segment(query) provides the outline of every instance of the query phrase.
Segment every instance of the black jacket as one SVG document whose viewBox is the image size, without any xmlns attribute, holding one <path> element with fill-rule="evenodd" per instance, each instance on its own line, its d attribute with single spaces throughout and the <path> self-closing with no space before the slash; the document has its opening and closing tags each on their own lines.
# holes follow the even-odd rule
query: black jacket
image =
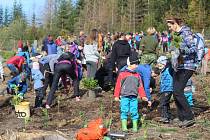
<svg viewBox="0 0 210 140">
<path fill-rule="evenodd" d="M 115 42 L 112 48 L 111 60 L 111 64 L 113 68 L 115 64 L 115 62 L 116 62 L 118 66 L 118 62 L 119 64 L 121 60 L 122 61 L 128 60 L 126 59 L 130 56 L 131 52 L 131 48 L 129 44 L 126 40 L 119 40 Z"/>
</svg>

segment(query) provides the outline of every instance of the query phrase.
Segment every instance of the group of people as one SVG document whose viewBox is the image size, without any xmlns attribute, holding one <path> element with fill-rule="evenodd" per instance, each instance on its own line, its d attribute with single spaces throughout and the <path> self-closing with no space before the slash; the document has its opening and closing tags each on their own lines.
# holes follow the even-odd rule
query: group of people
<svg viewBox="0 0 210 140">
<path fill-rule="evenodd" d="M 18 87 L 18 95 L 23 98 L 27 91 L 30 81 L 27 80 L 27 77 L 31 77 L 34 82 L 34 89 L 36 93 L 35 104 L 35 108 L 43 107 L 42 99 L 47 96 L 45 107 L 50 108 L 53 102 L 55 93 L 58 88 L 58 83 L 62 83 L 68 93 L 68 84 L 72 84 L 74 91 L 72 98 L 76 98 L 76 101 L 80 101 L 81 97 L 79 89 L 80 81 L 83 77 L 84 68 L 87 72 L 86 77 L 97 79 L 101 87 L 114 86 L 114 97 L 116 101 L 120 101 L 120 107 L 122 126 L 122 131 L 127 131 L 127 119 L 130 111 L 133 127 L 133 131 L 137 133 L 139 116 L 138 109 L 138 97 L 144 101 L 148 102 L 149 107 L 152 103 L 152 98 L 151 94 L 155 85 L 154 79 L 160 74 L 160 104 L 161 122 L 168 123 L 171 121 L 170 106 L 170 98 L 173 95 L 177 108 L 177 116 L 180 122 L 179 127 L 186 127 L 195 123 L 193 113 L 191 107 L 193 103 L 192 93 L 194 89 L 191 78 L 197 67 L 196 53 L 197 48 L 193 40 L 192 31 L 178 18 L 168 18 L 167 22 L 170 32 L 175 32 L 183 39 L 179 49 L 180 57 L 175 68 L 168 57 L 164 56 L 159 56 L 159 45 L 162 44 L 164 52 L 168 52 L 168 46 L 170 46 L 171 38 L 167 32 L 163 32 L 161 41 L 154 27 L 148 28 L 147 33 L 121 33 L 112 34 L 108 32 L 105 36 L 94 28 L 87 37 L 81 30 L 79 37 L 72 41 L 68 41 L 59 36 L 54 42 L 52 35 L 47 36 L 43 42 L 42 53 L 31 56 L 28 50 L 27 46 L 19 47 L 16 55 L 9 59 L 6 63 L 13 76 L 11 80 L 9 80 L 7 89 L 8 93 L 14 93 L 14 87 Z M 49 94 L 45 93 L 49 85 L 50 89 Z"/>
</svg>

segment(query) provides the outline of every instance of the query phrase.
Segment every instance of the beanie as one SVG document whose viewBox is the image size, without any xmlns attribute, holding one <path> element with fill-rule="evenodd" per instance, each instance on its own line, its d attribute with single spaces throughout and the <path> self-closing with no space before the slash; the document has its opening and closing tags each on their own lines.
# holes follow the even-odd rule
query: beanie
<svg viewBox="0 0 210 140">
<path fill-rule="evenodd" d="M 157 61 L 157 63 L 165 65 L 167 64 L 167 57 L 165 56 L 160 56 Z"/>
<path fill-rule="evenodd" d="M 33 62 L 32 70 L 33 69 L 39 69 L 39 63 L 37 62 Z"/>
</svg>

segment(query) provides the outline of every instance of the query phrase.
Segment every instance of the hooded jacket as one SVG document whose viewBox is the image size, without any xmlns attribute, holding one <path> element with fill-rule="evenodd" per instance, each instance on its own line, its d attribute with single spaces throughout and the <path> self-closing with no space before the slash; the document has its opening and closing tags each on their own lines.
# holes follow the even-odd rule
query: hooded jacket
<svg viewBox="0 0 210 140">
<path fill-rule="evenodd" d="M 115 88 L 114 95 L 115 97 L 119 97 L 120 95 L 123 96 L 137 96 L 139 95 L 142 99 L 142 97 L 146 97 L 142 81 L 140 75 L 132 70 L 126 68 L 126 70 L 121 72 L 120 73 L 117 79 L 116 85 Z M 131 79 L 130 80 L 129 78 L 130 82 L 131 83 L 124 83 L 126 82 L 125 79 L 131 77 L 135 77 Z M 129 85 L 124 85 L 124 84 L 128 84 Z M 132 80 L 134 81 L 131 82 L 131 80 Z M 135 86 L 134 84 L 135 82 Z"/>
<path fill-rule="evenodd" d="M 129 44 L 126 40 L 119 40 L 115 42 L 112 48 L 111 61 L 111 65 L 113 69 L 114 66 L 116 61 L 117 65 L 121 62 L 119 61 L 126 61 L 124 62 L 126 66 L 127 62 L 127 58 L 130 56 L 131 52 L 131 48 Z"/>
<path fill-rule="evenodd" d="M 180 58 L 179 63 L 177 69 L 181 69 L 196 70 L 196 62 L 197 52 L 197 48 L 193 38 L 193 34 L 189 27 L 185 26 L 182 26 L 180 31 L 178 33 L 178 37 L 179 35 L 182 39 L 182 41 L 180 47 Z"/>
<path fill-rule="evenodd" d="M 10 58 L 6 63 L 8 64 L 12 64 L 16 66 L 20 71 L 23 63 L 24 63 L 25 59 L 23 56 L 14 56 Z"/>
</svg>

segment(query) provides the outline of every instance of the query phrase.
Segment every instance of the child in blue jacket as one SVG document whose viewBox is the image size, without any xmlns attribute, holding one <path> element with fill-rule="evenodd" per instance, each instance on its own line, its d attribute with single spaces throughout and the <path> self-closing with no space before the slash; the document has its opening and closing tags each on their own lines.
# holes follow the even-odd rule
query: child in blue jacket
<svg viewBox="0 0 210 140">
<path fill-rule="evenodd" d="M 7 82 L 8 87 L 7 88 L 7 92 L 10 94 L 18 94 L 19 97 L 23 99 L 26 92 L 27 92 L 27 88 L 28 86 L 26 81 L 27 75 L 25 72 L 21 72 L 21 73 L 13 78 Z M 15 93 L 15 88 L 18 88 L 17 93 Z"/>
<path fill-rule="evenodd" d="M 37 62 L 33 62 L 33 66 L 31 71 L 32 73 L 32 78 L 34 81 L 34 87 L 36 94 L 35 102 L 35 106 L 34 106 L 35 108 L 42 107 L 42 101 L 44 97 L 43 88 L 44 87 L 42 79 L 43 81 L 44 77 L 39 68 L 39 63 Z"/>
<path fill-rule="evenodd" d="M 160 121 L 164 123 L 169 123 L 171 118 L 170 117 L 170 99 L 172 95 L 173 89 L 173 76 L 172 78 L 173 72 L 172 65 L 169 63 L 166 56 L 160 56 L 157 61 L 158 68 L 162 70 L 160 76 L 160 109 L 161 117 Z"/>
</svg>

